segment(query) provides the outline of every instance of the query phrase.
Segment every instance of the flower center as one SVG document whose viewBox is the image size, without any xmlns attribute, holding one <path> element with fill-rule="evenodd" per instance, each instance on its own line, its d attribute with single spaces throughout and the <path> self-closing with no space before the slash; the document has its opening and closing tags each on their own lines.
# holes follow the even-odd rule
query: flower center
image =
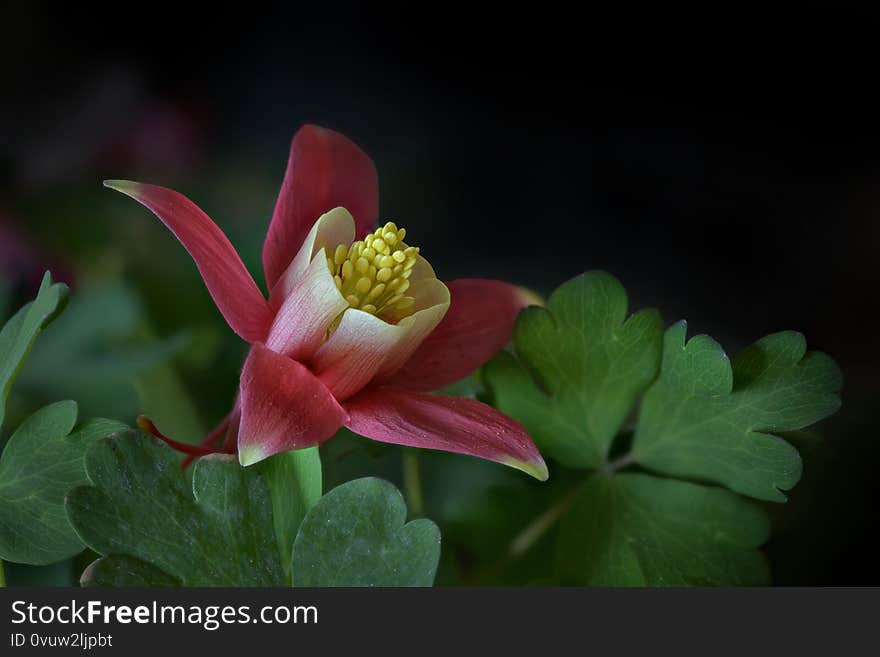
<svg viewBox="0 0 880 657">
<path fill-rule="evenodd" d="M 386 320 L 397 321 L 413 313 L 415 299 L 405 294 L 411 285 L 409 280 L 419 252 L 419 248 L 406 245 L 403 241 L 407 231 L 390 221 L 361 240 L 348 245 L 339 244 L 332 253 L 326 250 L 327 262 L 337 287 L 348 302 L 350 308 L 356 308 Z"/>
</svg>

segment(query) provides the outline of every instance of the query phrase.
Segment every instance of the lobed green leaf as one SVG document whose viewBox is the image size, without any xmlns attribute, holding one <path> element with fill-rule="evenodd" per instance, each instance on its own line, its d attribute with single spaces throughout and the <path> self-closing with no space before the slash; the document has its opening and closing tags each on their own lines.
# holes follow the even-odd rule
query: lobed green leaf
<svg viewBox="0 0 880 657">
<path fill-rule="evenodd" d="M 77 405 L 71 401 L 62 401 L 40 409 L 21 424 L 9 440 L 0 459 L 0 558 L 14 562 L 41 565 L 69 558 L 82 550 L 83 545 L 67 518 L 64 508 L 64 496 L 71 488 L 89 483 L 85 467 L 85 454 L 91 445 L 110 434 L 127 429 L 124 424 L 104 419 L 90 420 L 69 436 L 77 419 Z"/>
<path fill-rule="evenodd" d="M 798 450 L 775 434 L 802 429 L 835 412 L 841 406 L 838 392 L 842 384 L 840 371 L 832 359 L 819 352 L 807 352 L 805 338 L 797 332 L 782 332 L 765 337 L 743 351 L 731 365 L 721 346 L 707 336 L 698 336 L 686 342 L 686 323 L 680 322 L 666 332 L 661 375 L 644 396 L 633 445 L 633 455 L 639 464 L 660 473 L 721 483 L 735 491 L 760 499 L 778 501 L 786 500 L 782 491 L 791 489 L 800 478 L 802 466 Z"/>
<path fill-rule="evenodd" d="M 769 584 L 769 570 L 759 548 L 769 537 L 769 520 L 757 506 L 726 490 L 646 475 L 625 473 L 610 477 L 598 474 L 589 478 L 559 528 L 556 564 L 557 576 L 563 584 L 602 586 L 736 586 Z"/>
<path fill-rule="evenodd" d="M 596 468 L 602 463 L 636 400 L 658 374 L 662 347 L 662 324 L 659 314 L 653 309 L 641 311 L 627 318 L 628 299 L 623 286 L 610 274 L 594 270 L 561 285 L 550 297 L 547 308 L 530 307 L 521 312 L 516 324 L 514 339 L 517 359 L 507 353 L 500 354 L 485 367 L 484 376 L 497 408 L 521 422 L 535 440 L 542 452 L 571 467 Z"/>
<path fill-rule="evenodd" d="M 293 581 L 295 586 L 372 587 L 432 586 L 440 556 L 440 532 L 431 520 L 421 519 L 405 523 L 407 511 L 402 495 L 392 484 L 377 478 L 364 478 L 345 483 L 330 491 L 306 515 L 295 541 L 293 555 Z"/>
<path fill-rule="evenodd" d="M 190 485 L 173 450 L 154 438 L 132 431 L 98 442 L 86 456 L 86 468 L 93 485 L 75 488 L 67 496 L 67 514 L 84 543 L 100 554 L 128 557 L 144 562 L 185 586 L 279 586 L 287 583 L 279 554 L 272 517 L 272 503 L 268 487 L 256 468 L 242 468 L 233 455 L 213 455 L 199 459 L 194 466 Z"/>
</svg>

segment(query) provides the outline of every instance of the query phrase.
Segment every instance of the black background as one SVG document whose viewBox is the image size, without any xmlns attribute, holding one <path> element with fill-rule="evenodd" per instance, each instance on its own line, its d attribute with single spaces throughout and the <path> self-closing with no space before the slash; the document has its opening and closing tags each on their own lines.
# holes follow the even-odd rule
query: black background
<svg viewBox="0 0 880 657">
<path fill-rule="evenodd" d="M 345 6 L 209 7 L 187 15 L 183 6 L 115 6 L 105 11 L 6 3 L 0 41 L 2 84 L 0 174 L 9 181 L 21 176 L 12 156 L 46 133 L 74 148 L 89 141 L 89 128 L 76 121 L 76 107 L 95 79 L 111 79 L 121 70 L 137 79 L 141 93 L 185 102 L 204 122 L 208 147 L 261 151 L 280 178 L 290 137 L 301 122 L 312 121 L 347 133 L 375 158 L 382 182 L 381 215 L 415 226 L 443 277 L 478 276 L 507 278 L 545 292 L 586 269 L 606 268 L 625 283 L 634 308 L 657 305 L 668 323 L 687 317 L 691 334 L 710 332 L 732 353 L 766 333 L 791 328 L 804 332 L 811 346 L 834 355 L 846 375 L 843 410 L 825 425 L 823 443 L 807 455 L 805 478 L 781 512 L 768 552 L 778 584 L 878 584 L 875 493 L 877 358 L 880 209 L 880 103 L 876 97 L 880 15 L 868 7 L 810 4 L 795 9 L 647 15 L 636 8 L 614 17 L 544 3 L 488 9 L 428 3 L 395 10 Z M 21 181 L 9 194 L 27 194 L 27 181 Z M 158 173 L 153 181 L 173 186 L 174 180 Z"/>
</svg>

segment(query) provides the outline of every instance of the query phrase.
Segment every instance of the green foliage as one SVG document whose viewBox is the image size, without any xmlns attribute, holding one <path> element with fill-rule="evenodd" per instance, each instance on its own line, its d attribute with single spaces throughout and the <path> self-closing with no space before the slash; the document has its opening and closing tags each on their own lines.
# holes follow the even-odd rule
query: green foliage
<svg viewBox="0 0 880 657">
<path fill-rule="evenodd" d="M 792 488 L 800 477 L 801 465 L 797 449 L 783 439 L 833 413 L 839 407 L 840 371 L 824 353 L 807 352 L 804 337 L 791 331 L 767 336 L 742 352 L 732 366 L 718 343 L 704 335 L 686 342 L 684 321 L 671 327 L 663 338 L 658 315 L 644 310 L 626 320 L 626 292 L 609 274 L 594 271 L 565 283 L 551 297 L 547 309 L 529 308 L 520 315 L 515 332 L 515 354 L 501 353 L 484 368 L 484 381 L 497 406 L 524 424 L 544 454 L 554 457 L 564 467 L 551 467 L 551 478 L 569 468 L 593 470 L 567 495 L 561 495 L 519 535 L 506 537 L 512 547 L 529 545 L 557 519 L 555 581 L 568 584 L 623 585 L 739 585 L 768 583 L 769 574 L 759 549 L 770 533 L 762 510 L 736 493 L 764 500 L 785 501 L 782 491 Z M 631 441 L 624 424 L 644 393 Z M 634 468 L 646 469 L 660 476 L 619 471 Z M 721 483 L 730 491 L 697 482 Z"/>
<path fill-rule="evenodd" d="M 34 348 L 20 377 L 20 385 L 40 403 L 65 398 L 76 399 L 84 416 L 101 415 L 128 418 L 146 410 L 139 405 L 134 384 L 158 365 L 167 361 L 186 346 L 187 340 L 183 334 L 164 340 L 152 339 L 146 326 L 145 312 L 135 291 L 120 283 L 86 286 L 78 289 L 64 313 Z"/>
<path fill-rule="evenodd" d="M 31 349 L 38 334 L 63 310 L 68 298 L 68 287 L 62 283 L 52 283 L 51 276 L 47 271 L 44 277 L 35 300 L 22 307 L 4 326 L 0 334 L 0 427 L 2 427 L 5 414 L 5 404 L 12 383 L 19 372 L 25 358 Z"/>
<path fill-rule="evenodd" d="M 515 334 L 516 360 L 508 354 L 501 354 L 488 365 L 484 373 L 497 407 L 526 426 L 544 453 L 571 467 L 596 468 L 602 463 L 629 413 L 635 400 L 656 376 L 661 356 L 662 322 L 656 310 L 644 310 L 626 318 L 628 302 L 625 290 L 615 278 L 604 272 L 589 272 L 564 284 L 551 295 L 546 309 L 534 306 L 524 310 L 517 320 Z"/>
<path fill-rule="evenodd" d="M 19 426 L 6 445 L 0 460 L 0 559 L 31 564 L 47 564 L 70 557 L 82 550 L 83 545 L 69 523 L 64 510 L 64 496 L 73 487 L 88 483 L 84 463 L 85 453 L 96 441 L 114 432 L 126 429 L 125 425 L 109 420 L 98 419 L 87 422 L 71 434 L 77 419 L 77 405 L 71 401 L 62 401 L 39 410 Z"/>
<path fill-rule="evenodd" d="M 402 495 L 392 484 L 376 478 L 362 478 L 339 486 L 323 497 L 306 516 L 295 542 L 293 554 L 293 580 L 295 586 L 358 586 L 381 587 L 404 586 L 432 586 L 440 554 L 440 532 L 431 520 L 421 519 L 405 523 L 407 511 Z"/>
<path fill-rule="evenodd" d="M 255 467 L 242 468 L 234 456 L 216 455 L 201 458 L 194 464 L 191 486 L 172 450 L 151 437 L 132 431 L 98 442 L 87 455 L 86 468 L 93 485 L 75 488 L 67 495 L 67 513 L 84 543 L 103 556 L 83 573 L 83 586 L 277 586 L 290 584 L 290 562 L 293 555 L 293 579 L 297 585 L 431 585 L 439 556 L 439 532 L 434 524 L 424 519 L 404 525 L 406 510 L 399 492 L 389 483 L 371 478 L 348 483 L 321 498 L 320 462 L 316 449 L 280 454 Z"/>
<path fill-rule="evenodd" d="M 641 474 L 622 474 L 610 477 L 598 474 L 589 478 L 561 523 L 557 546 L 556 573 L 563 584 L 607 586 L 760 585 L 769 584 L 769 571 L 758 548 L 769 538 L 769 523 L 764 513 L 754 505 L 726 490 Z"/>
<path fill-rule="evenodd" d="M 593 585 L 757 585 L 771 581 L 760 547 L 770 535 L 766 512 L 751 499 L 782 501 L 800 477 L 804 430 L 839 408 L 840 371 L 828 355 L 807 351 L 804 336 L 790 331 L 767 336 L 741 352 L 731 365 L 720 345 L 706 335 L 687 339 L 684 321 L 663 332 L 658 312 L 646 309 L 629 316 L 626 291 L 610 274 L 592 271 L 564 284 L 550 297 L 547 308 L 528 307 L 517 320 L 513 353 L 504 352 L 454 390 L 462 395 L 488 397 L 498 408 L 523 423 L 551 464 L 551 484 L 528 483 L 489 464 L 437 457 L 438 468 L 423 471 L 427 507 L 440 516 L 449 547 L 440 566 L 440 530 L 431 520 L 406 521 L 407 509 L 399 490 L 384 480 L 368 477 L 342 483 L 322 497 L 323 485 L 378 471 L 397 477 L 399 451 L 341 435 L 324 448 L 325 474 L 318 448 L 279 454 L 251 468 L 242 468 L 233 455 L 214 455 L 198 459 L 190 472 L 181 470 L 179 455 L 162 443 L 113 421 L 96 419 L 77 427 L 77 403 L 60 401 L 40 409 L 17 428 L 0 457 L 0 559 L 42 565 L 70 558 L 87 547 L 102 555 L 81 573 L 82 586 L 431 586 L 440 567 L 443 581 Z M 44 396 L 81 391 L 88 405 L 127 408 L 136 381 L 144 403 L 187 441 L 201 433 L 194 409 L 166 360 L 182 343 L 152 341 L 134 298 L 123 288 L 108 288 L 74 305 L 31 353 L 18 385 L 40 385 Z M 17 313 L 0 333 L 0 421 L 10 385 L 37 335 L 63 306 L 67 289 L 46 277 L 36 300 Z"/>
<path fill-rule="evenodd" d="M 89 565 L 82 574 L 80 581 L 81 587 L 172 587 L 181 585 L 179 581 L 169 576 L 159 569 L 147 563 L 126 555 L 110 555 L 96 560 Z"/>
<path fill-rule="evenodd" d="M 667 330 L 661 376 L 644 397 L 633 447 L 634 458 L 647 468 L 669 475 L 718 482 L 740 493 L 765 500 L 784 501 L 786 497 L 779 491 L 792 489 L 801 476 L 801 461 L 798 452 L 791 444 L 769 433 L 799 430 L 835 412 L 840 406 L 838 392 L 842 383 L 840 371 L 832 359 L 820 352 L 806 352 L 806 341 L 801 334 L 793 332 L 776 333 L 763 338 L 739 354 L 732 366 L 720 345 L 707 336 L 698 336 L 685 342 L 686 324 L 682 321 Z"/>
<path fill-rule="evenodd" d="M 182 471 L 177 455 L 160 441 L 133 431 L 98 442 L 86 456 L 86 469 L 93 485 L 75 488 L 67 496 L 67 514 L 85 544 L 100 554 L 134 558 L 153 566 L 148 575 L 141 569 L 132 569 L 136 578 L 157 578 L 154 568 L 185 586 L 274 586 L 286 584 L 273 526 L 271 498 L 268 487 L 255 468 L 241 468 L 234 456 L 214 455 L 199 459 L 193 469 L 191 486 Z M 117 567 L 112 574 L 120 584 L 128 571 Z"/>
</svg>

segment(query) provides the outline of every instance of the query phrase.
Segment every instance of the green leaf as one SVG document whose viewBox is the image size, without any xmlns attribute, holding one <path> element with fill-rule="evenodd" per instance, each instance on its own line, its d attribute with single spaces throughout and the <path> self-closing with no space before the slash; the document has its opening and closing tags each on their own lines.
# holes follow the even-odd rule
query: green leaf
<svg viewBox="0 0 880 657">
<path fill-rule="evenodd" d="M 807 352 L 804 336 L 794 332 L 777 333 L 763 338 L 743 351 L 731 365 L 720 346 L 708 336 L 698 336 L 686 342 L 686 323 L 680 322 L 666 332 L 661 376 L 645 395 L 633 444 L 633 455 L 640 464 L 655 471 L 674 476 L 692 478 L 721 483 L 735 491 L 764 500 L 783 501 L 787 498 L 779 491 L 791 489 L 801 477 L 801 461 L 797 449 L 773 433 L 802 429 L 835 412 L 840 406 L 838 392 L 842 384 L 840 371 L 832 359 L 821 352 Z"/>
<path fill-rule="evenodd" d="M 5 413 L 5 403 L 12 383 L 19 371 L 38 334 L 64 309 L 68 296 L 68 287 L 62 283 L 52 283 L 50 272 L 46 272 L 35 300 L 21 308 L 5 325 L 0 333 L 0 427 L 2 427 Z"/>
<path fill-rule="evenodd" d="M 99 558 L 90 564 L 82 574 L 80 581 L 82 587 L 173 587 L 181 585 L 178 581 L 154 566 L 134 558 L 122 555 L 112 555 Z"/>
<path fill-rule="evenodd" d="M 611 477 L 598 474 L 588 479 L 570 511 L 560 524 L 557 548 L 557 574 L 563 584 L 604 586 L 761 585 L 769 583 L 769 573 L 765 560 L 757 548 L 768 539 L 770 522 L 760 508 L 727 490 L 639 474 L 621 474 Z"/>
<path fill-rule="evenodd" d="M 121 423 L 100 419 L 87 422 L 70 436 L 77 418 L 77 405 L 71 401 L 62 401 L 43 408 L 24 421 L 9 440 L 0 459 L 0 559 L 29 564 L 47 564 L 67 558 L 81 551 L 84 546 L 69 523 L 64 508 L 64 496 L 71 488 L 89 483 L 84 464 L 85 454 L 89 447 L 105 436 L 128 428 Z"/>
<path fill-rule="evenodd" d="M 295 541 L 293 556 L 293 581 L 295 586 L 341 586 L 366 587 L 432 586 L 440 555 L 440 533 L 436 525 L 426 518 L 405 523 L 407 511 L 402 495 L 391 483 L 375 478 L 363 478 L 338 486 L 322 498 L 306 516 Z"/>
<path fill-rule="evenodd" d="M 98 442 L 86 456 L 86 468 L 93 485 L 76 488 L 68 494 L 66 506 L 69 518 L 83 541 L 99 554 L 132 557 L 152 565 L 186 586 L 273 586 L 286 584 L 273 527 L 271 499 L 267 485 L 255 468 L 241 468 L 234 456 L 217 454 L 201 458 L 195 464 L 190 485 L 173 450 L 154 438 L 133 431 Z"/>
<path fill-rule="evenodd" d="M 662 324 L 658 313 L 652 309 L 640 311 L 627 319 L 628 296 L 621 284 L 610 274 L 598 271 L 585 273 L 560 286 L 550 297 L 547 308 L 530 307 L 521 312 L 516 324 L 514 339 L 518 361 L 504 352 L 487 364 L 484 376 L 498 409 L 522 422 L 543 452 L 571 467 L 594 468 L 602 463 L 637 398 L 657 375 L 662 347 Z"/>
<path fill-rule="evenodd" d="M 185 335 L 176 335 L 163 340 L 154 339 L 147 328 L 144 310 L 137 294 L 129 287 L 121 283 L 83 286 L 76 292 L 64 314 L 34 348 L 20 377 L 19 385 L 42 401 L 75 397 L 83 414 L 89 416 L 131 417 L 142 411 L 134 386 L 135 378 L 180 352 L 188 342 Z M 201 432 L 197 432 L 195 438 L 201 438 Z"/>
<path fill-rule="evenodd" d="M 293 545 L 300 526 L 308 511 L 315 505 L 322 495 L 322 478 L 321 461 L 318 447 L 282 452 L 256 465 L 268 484 L 272 503 L 274 526 L 282 563 L 289 578 Z"/>
</svg>

